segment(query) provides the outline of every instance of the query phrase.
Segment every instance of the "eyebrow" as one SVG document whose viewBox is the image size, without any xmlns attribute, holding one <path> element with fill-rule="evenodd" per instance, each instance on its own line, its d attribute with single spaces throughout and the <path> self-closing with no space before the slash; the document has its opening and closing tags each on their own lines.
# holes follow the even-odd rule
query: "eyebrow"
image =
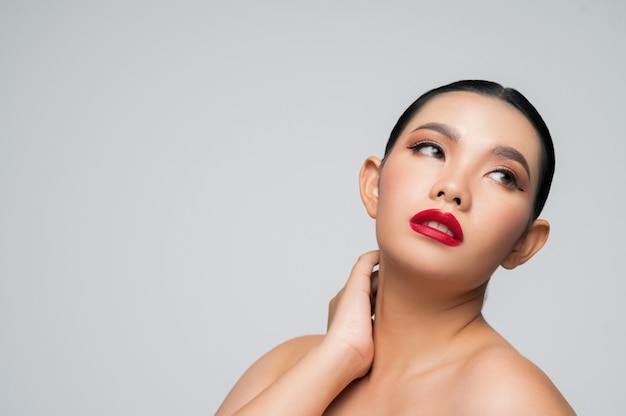
<svg viewBox="0 0 626 416">
<path fill-rule="evenodd" d="M 454 127 L 444 124 L 436 122 L 431 122 L 422 125 L 418 127 L 411 131 L 411 133 L 419 130 L 426 129 L 432 130 L 437 132 L 455 141 L 459 140 L 460 136 L 459 132 Z"/>
<path fill-rule="evenodd" d="M 492 151 L 494 155 L 504 159 L 509 159 L 518 162 L 525 170 L 529 178 L 531 178 L 529 165 L 525 157 L 520 152 L 513 148 L 508 146 L 497 146 Z M 426 129 L 435 131 L 445 136 L 454 141 L 458 141 L 461 136 L 458 130 L 451 126 L 442 123 L 434 122 L 430 122 L 417 127 L 410 132 L 412 133 L 419 130 Z"/>
<path fill-rule="evenodd" d="M 497 156 L 502 158 L 514 160 L 515 161 L 522 165 L 526 172 L 530 180 L 531 177 L 529 166 L 528 162 L 522 154 L 514 148 L 506 146 L 498 146 L 493 149 L 493 153 Z"/>
</svg>

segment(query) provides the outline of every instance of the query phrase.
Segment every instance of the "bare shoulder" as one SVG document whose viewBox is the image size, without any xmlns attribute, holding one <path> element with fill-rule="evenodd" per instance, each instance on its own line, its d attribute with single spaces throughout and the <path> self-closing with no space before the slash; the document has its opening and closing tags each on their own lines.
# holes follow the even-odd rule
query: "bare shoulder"
<svg viewBox="0 0 626 416">
<path fill-rule="evenodd" d="M 510 415 L 575 415 L 573 409 L 544 372 L 509 345 L 500 344 L 486 347 L 478 351 L 470 357 L 462 368 L 459 380 L 463 406 L 469 405 L 469 409 L 465 407 L 464 414 L 475 414 L 484 416 L 505 414 Z"/>
<path fill-rule="evenodd" d="M 303 357 L 307 352 L 319 344 L 323 340 L 323 335 L 308 335 L 291 339 L 277 346 L 262 356 L 244 373 L 231 390 L 216 414 L 229 414 L 238 409 L 255 397 L 271 384 Z"/>
</svg>

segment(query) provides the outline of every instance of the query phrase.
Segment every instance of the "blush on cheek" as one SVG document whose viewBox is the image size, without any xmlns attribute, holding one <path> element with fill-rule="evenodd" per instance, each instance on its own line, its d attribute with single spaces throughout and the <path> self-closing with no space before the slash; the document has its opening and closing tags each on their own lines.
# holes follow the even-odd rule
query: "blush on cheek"
<svg viewBox="0 0 626 416">
<path fill-rule="evenodd" d="M 508 234 L 511 241 L 510 246 L 511 251 L 521 238 L 528 232 L 529 228 L 532 223 L 532 218 L 529 214 L 527 215 L 520 216 L 514 220 L 512 218 L 511 224 L 513 224 Z"/>
</svg>

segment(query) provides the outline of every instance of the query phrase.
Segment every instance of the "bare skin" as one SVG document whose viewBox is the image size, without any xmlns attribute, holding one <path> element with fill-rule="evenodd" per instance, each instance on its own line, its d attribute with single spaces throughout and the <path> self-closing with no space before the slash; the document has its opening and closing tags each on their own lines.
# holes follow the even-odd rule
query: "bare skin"
<svg viewBox="0 0 626 416">
<path fill-rule="evenodd" d="M 301 337 L 284 343 L 260 358 L 239 380 L 218 411 L 216 415 L 465 415 L 574 415 L 574 411 L 545 374 L 523 356 L 486 323 L 481 313 L 487 283 L 496 267 L 514 268 L 531 258 L 545 244 L 550 226 L 539 219 L 529 223 L 539 163 L 537 140 L 528 122 L 515 109 L 497 100 L 471 93 L 448 93 L 426 105 L 406 129 L 383 166 L 376 157 L 366 160 L 360 175 L 361 195 L 368 214 L 376 219 L 379 250 L 363 254 L 356 263 L 344 288 L 330 302 L 328 332 L 324 335 Z M 455 214 L 463 228 L 464 242 L 453 248 L 412 231 L 407 223 L 415 211 L 434 208 Z M 452 140 L 429 128 L 431 122 L 445 122 L 462 138 Z M 514 148 L 529 162 L 526 169 L 517 158 L 505 160 L 491 149 Z M 515 186 L 493 166 L 504 166 L 518 176 Z M 370 317 L 374 303 L 375 320 Z M 412 143 L 427 143 L 416 147 Z"/>
</svg>

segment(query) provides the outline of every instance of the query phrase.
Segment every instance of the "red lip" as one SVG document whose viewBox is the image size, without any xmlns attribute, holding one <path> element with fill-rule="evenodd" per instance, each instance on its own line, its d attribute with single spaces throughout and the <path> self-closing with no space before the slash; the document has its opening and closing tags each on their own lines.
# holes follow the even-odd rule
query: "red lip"
<svg viewBox="0 0 626 416">
<path fill-rule="evenodd" d="M 448 246 L 459 246 L 463 241 L 463 234 L 461 226 L 453 215 L 449 213 L 445 213 L 439 210 L 433 209 L 429 209 L 418 213 L 413 216 L 410 221 L 411 228 L 416 232 L 431 238 L 439 242 Z M 441 224 L 447 227 L 454 236 L 451 236 L 447 233 L 436 228 L 434 228 L 426 224 L 428 221 L 433 221 Z"/>
</svg>

